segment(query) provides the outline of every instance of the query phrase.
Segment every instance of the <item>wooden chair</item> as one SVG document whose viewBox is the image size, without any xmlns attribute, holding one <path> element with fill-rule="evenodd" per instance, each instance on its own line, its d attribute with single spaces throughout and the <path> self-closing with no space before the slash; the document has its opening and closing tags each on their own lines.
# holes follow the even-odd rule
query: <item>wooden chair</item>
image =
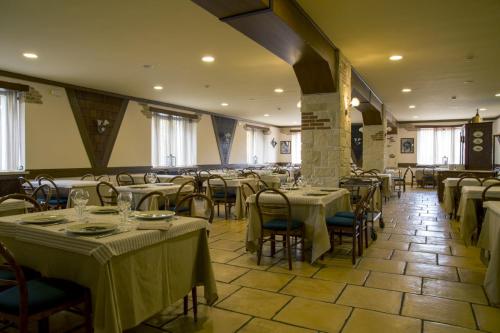
<svg viewBox="0 0 500 333">
<path fill-rule="evenodd" d="M 169 210 L 172 210 L 177 212 L 178 213 L 190 212 L 190 207 L 186 206 L 179 206 L 179 203 L 186 197 L 195 193 L 197 186 L 196 182 L 193 180 L 188 180 L 182 184 L 181 185 L 177 191 L 175 196 L 173 202 L 169 202 Z M 188 190 L 187 188 L 188 186 L 192 186 L 193 190 Z"/>
<path fill-rule="evenodd" d="M 291 213 L 291 206 L 287 197 L 280 190 L 267 188 L 259 191 L 256 195 L 256 199 L 255 203 L 258 213 L 261 229 L 261 233 L 259 239 L 259 247 L 257 253 L 257 264 L 260 265 L 262 255 L 263 245 L 266 241 L 271 241 L 271 257 L 275 254 L 276 236 L 282 236 L 283 247 L 287 252 L 289 270 L 292 270 L 291 250 L 292 246 L 291 241 L 292 237 L 295 239 L 300 236 L 300 241 L 294 244 L 296 248 L 299 242 L 301 245 L 301 259 L 304 260 L 304 249 L 305 227 L 304 222 L 297 219 L 292 218 Z M 261 201 L 261 195 L 265 193 L 270 194 L 274 194 L 273 197 L 282 199 L 280 203 L 265 203 Z"/>
<path fill-rule="evenodd" d="M 23 177 L 18 177 L 22 193 L 31 196 L 35 190 L 35 189 L 31 182 L 25 178 Z"/>
<path fill-rule="evenodd" d="M 94 180 L 99 181 L 111 182 L 111 180 L 109 176 L 104 174 L 105 175 L 96 176 L 96 179 Z"/>
<path fill-rule="evenodd" d="M 435 170 L 434 168 L 424 168 L 422 172 L 423 173 L 422 178 L 422 187 L 425 188 L 425 186 L 430 185 L 432 185 L 432 188 L 435 188 L 436 185 Z"/>
<path fill-rule="evenodd" d="M 116 206 L 117 204 L 117 198 L 119 194 L 119 193 L 116 189 L 111 183 L 103 181 L 100 181 L 96 186 L 96 191 L 98 195 L 101 205 L 102 206 Z"/>
<path fill-rule="evenodd" d="M 174 183 L 181 181 L 183 184 L 183 180 L 186 178 L 181 175 L 179 175 L 172 177 L 169 181 L 169 182 Z M 197 188 L 197 184 L 196 187 L 194 188 Z"/>
<path fill-rule="evenodd" d="M 32 208 L 27 208 L 28 212 L 40 212 L 44 210 L 41 204 L 36 200 L 32 197 L 25 194 L 13 193 L 15 194 L 11 194 L 1 197 L 0 198 L 0 204 L 5 201 L 11 199 L 22 200 L 26 202 L 27 203 L 32 205 Z"/>
<path fill-rule="evenodd" d="M 458 207 L 460 201 L 462 188 L 464 180 L 469 180 L 469 184 L 470 186 L 472 182 L 474 185 L 481 186 L 482 183 L 480 179 L 474 176 L 470 176 L 466 175 L 459 178 L 459 179 L 454 190 L 454 209 L 453 213 L 455 218 L 457 217 L 457 213 Z"/>
<path fill-rule="evenodd" d="M 116 175 L 116 181 L 118 185 L 119 186 L 135 185 L 135 182 L 133 178 L 129 173 L 125 172 L 121 172 Z"/>
<path fill-rule="evenodd" d="M 55 183 L 53 179 L 44 177 L 39 177 L 38 180 L 39 186 L 46 184 L 47 185 L 51 188 L 51 192 L 49 201 L 48 202 L 48 208 L 51 209 L 64 209 L 67 207 L 68 197 L 66 196 L 62 196 L 60 191 L 58 187 Z"/>
<path fill-rule="evenodd" d="M 249 195 L 256 194 L 256 192 L 255 190 L 250 184 L 246 183 L 242 183 L 241 187 L 240 188 L 240 192 L 242 196 L 243 200 L 245 204 L 245 212 L 248 213 L 249 206 L 247 202 L 246 201 Z"/>
<path fill-rule="evenodd" d="M 45 174 L 41 174 L 37 175 L 34 179 L 36 181 L 37 181 L 41 178 L 45 178 L 49 179 L 54 180 L 54 177 L 50 176 L 52 175 Z"/>
<path fill-rule="evenodd" d="M 392 179 L 394 186 L 394 190 L 396 190 L 398 194 L 398 198 L 400 198 L 401 194 L 401 189 L 404 193 L 405 191 L 405 178 L 402 176 L 401 169 L 398 168 L 396 172 L 398 173 L 396 175 L 396 173 L 392 175 Z"/>
<path fill-rule="evenodd" d="M 204 185 L 205 180 L 206 182 L 211 175 L 210 171 L 206 170 L 200 170 L 197 174 L 197 181 L 199 190 L 197 191 L 200 193 L 206 193 L 206 189 Z"/>
<path fill-rule="evenodd" d="M 44 278 L 40 278 L 27 281 L 23 270 L 18 264 L 8 249 L 0 241 L 0 257 L 5 264 L 1 265 L 3 270 L 8 270 L 13 273 L 14 278 L 6 278 L 0 279 L 0 285 L 11 286 L 0 293 L 0 319 L 8 320 L 16 323 L 20 333 L 28 333 L 28 326 L 30 321 L 34 321 L 38 322 L 38 332 L 50 332 L 48 318 L 53 314 L 83 304 L 85 321 L 85 332 L 89 333 L 93 331 L 92 322 L 92 308 L 90 292 L 88 289 L 66 280 Z"/>
<path fill-rule="evenodd" d="M 82 180 L 88 180 L 95 181 L 96 179 L 96 177 L 92 174 L 89 173 L 84 175 L 79 179 Z"/>
<path fill-rule="evenodd" d="M 410 173 L 411 177 L 411 188 L 413 188 L 414 181 L 416 180 L 412 168 L 408 166 L 405 171 L 403 175 L 404 185 L 403 190 L 405 193 L 406 185 L 406 181 L 408 173 Z"/>
<path fill-rule="evenodd" d="M 500 182 L 500 179 L 498 178 L 493 177 L 483 178 L 481 185 L 484 186 L 488 186 L 492 184 L 495 184 Z"/>
<path fill-rule="evenodd" d="M 243 177 L 248 178 L 261 179 L 260 175 L 253 171 L 251 171 L 243 173 Z"/>
<path fill-rule="evenodd" d="M 157 200 L 158 204 L 158 209 L 161 210 L 167 209 L 169 200 L 162 192 L 157 191 L 153 191 L 148 193 L 141 197 L 136 207 L 137 210 L 150 210 L 150 204 L 151 206 L 150 200 L 154 199 Z M 144 203 L 149 203 L 145 209 L 141 208 Z"/>
<path fill-rule="evenodd" d="M 500 201 L 500 197 L 498 194 L 494 196 L 488 194 L 492 192 L 490 189 L 493 189 L 497 187 L 500 187 L 500 182 L 496 182 L 486 187 L 483 191 L 481 196 L 481 200 L 476 207 L 476 212 L 480 212 L 477 217 L 477 223 L 478 221 L 477 230 L 477 237 L 478 239 L 481 232 L 483 222 L 486 211 L 486 210 L 487 209 L 483 208 L 483 203 L 489 201 Z"/>
<path fill-rule="evenodd" d="M 146 185 L 147 183 L 148 185 L 149 181 L 147 178 L 148 173 L 145 173 L 143 177 L 143 180 Z M 156 179 L 155 183 L 160 183 L 160 181 L 158 177 L 156 177 Z M 130 176 L 132 177 L 131 174 Z M 131 184 L 126 184 L 129 185 Z"/>
<path fill-rule="evenodd" d="M 267 189 L 271 187 L 266 183 L 266 182 L 261 179 L 258 179 L 257 184 L 257 189 L 260 190 Z"/>
<path fill-rule="evenodd" d="M 44 211 L 49 210 L 49 201 L 51 197 L 51 189 L 49 185 L 45 184 L 37 187 L 33 193 L 32 192 L 31 198 L 32 198 L 40 204 L 42 210 Z"/>
<path fill-rule="evenodd" d="M 236 201 L 236 192 L 233 190 L 231 191 L 228 189 L 226 180 L 222 177 L 218 175 L 211 175 L 207 180 L 208 190 L 215 205 L 217 205 L 217 210 L 218 217 L 220 214 L 219 205 L 223 203 L 225 210 L 225 218 L 227 219 L 230 215 L 231 207 L 235 205 Z M 220 184 L 215 185 L 213 184 L 214 180 L 220 181 Z"/>
</svg>

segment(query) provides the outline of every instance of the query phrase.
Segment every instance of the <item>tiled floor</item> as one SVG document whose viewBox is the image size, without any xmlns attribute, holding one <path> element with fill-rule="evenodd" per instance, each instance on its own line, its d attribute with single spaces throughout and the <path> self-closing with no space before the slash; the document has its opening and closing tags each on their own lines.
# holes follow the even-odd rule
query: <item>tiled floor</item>
<svg viewBox="0 0 500 333">
<path fill-rule="evenodd" d="M 399 200 L 395 196 L 384 206 L 385 230 L 379 230 L 377 242 L 373 242 L 355 266 L 351 266 L 349 242 L 337 247 L 335 253 L 327 254 L 323 260 L 312 265 L 307 262 L 293 261 L 293 271 L 288 271 L 286 263 L 280 253 L 274 258 L 266 258 L 257 267 L 255 254 L 246 254 L 244 249 L 245 221 L 230 221 L 218 220 L 214 224 L 210 239 L 211 254 L 218 286 L 219 299 L 213 308 L 200 304 L 198 324 L 193 322 L 192 315 L 183 316 L 180 304 L 164 311 L 129 332 L 246 332 L 346 332 L 376 332 L 443 333 L 500 332 L 500 308 L 490 307 L 482 285 L 485 268 L 479 258 L 478 248 L 465 247 L 457 237 L 457 224 L 449 221 L 438 203 L 435 190 L 408 190 Z M 53 320 L 54 331 L 61 331 L 69 320 L 63 315 Z"/>
</svg>

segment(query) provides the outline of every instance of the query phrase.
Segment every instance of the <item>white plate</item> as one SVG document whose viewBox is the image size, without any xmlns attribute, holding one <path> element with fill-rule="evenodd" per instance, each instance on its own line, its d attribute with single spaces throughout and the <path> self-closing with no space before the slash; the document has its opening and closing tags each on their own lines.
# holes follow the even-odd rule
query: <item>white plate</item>
<svg viewBox="0 0 500 333">
<path fill-rule="evenodd" d="M 120 212 L 118 208 L 112 207 L 99 207 L 95 208 L 89 209 L 89 212 L 93 214 L 116 214 Z"/>
<path fill-rule="evenodd" d="M 115 231 L 118 227 L 118 225 L 114 223 L 81 223 L 83 224 L 78 224 L 66 227 L 67 232 L 75 234 L 88 235 L 92 235 L 105 233 Z"/>
<path fill-rule="evenodd" d="M 66 216 L 62 215 L 52 214 L 45 214 L 37 215 L 39 214 L 35 215 L 28 215 L 21 218 L 21 222 L 31 224 L 47 224 L 59 222 L 64 220 Z"/>
<path fill-rule="evenodd" d="M 143 220 L 154 220 L 167 219 L 173 217 L 176 213 L 172 211 L 145 211 L 143 212 L 135 212 L 134 215 L 135 218 Z"/>
</svg>

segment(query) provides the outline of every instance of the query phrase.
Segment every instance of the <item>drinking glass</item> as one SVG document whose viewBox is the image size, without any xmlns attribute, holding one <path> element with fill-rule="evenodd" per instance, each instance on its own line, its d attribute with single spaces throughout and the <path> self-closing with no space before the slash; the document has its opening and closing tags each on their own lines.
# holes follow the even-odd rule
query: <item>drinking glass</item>
<svg viewBox="0 0 500 333">
<path fill-rule="evenodd" d="M 127 225 L 129 212 L 131 209 L 133 201 L 133 196 L 131 192 L 122 192 L 118 195 L 117 199 L 117 203 L 118 207 L 122 214 L 122 222 Z"/>
<path fill-rule="evenodd" d="M 89 193 L 87 190 L 81 189 L 76 189 L 72 191 L 70 195 L 73 202 L 74 203 L 78 218 L 81 222 L 85 220 L 85 207 L 88 202 L 89 198 Z"/>
<path fill-rule="evenodd" d="M 149 183 L 154 184 L 152 183 L 156 183 L 157 179 L 157 174 L 153 172 L 148 172 L 146 175 L 146 179 L 148 182 Z"/>
</svg>

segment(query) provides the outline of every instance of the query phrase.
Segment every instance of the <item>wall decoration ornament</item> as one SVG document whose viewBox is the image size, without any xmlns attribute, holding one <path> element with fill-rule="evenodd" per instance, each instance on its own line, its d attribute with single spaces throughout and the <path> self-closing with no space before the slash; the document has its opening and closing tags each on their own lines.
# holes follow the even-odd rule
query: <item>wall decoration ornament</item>
<svg viewBox="0 0 500 333">
<path fill-rule="evenodd" d="M 401 153 L 414 153 L 414 138 L 401 138 Z"/>
<path fill-rule="evenodd" d="M 277 142 L 274 137 L 273 137 L 271 141 L 271 145 L 274 149 L 276 147 L 277 143 Z"/>
<path fill-rule="evenodd" d="M 291 141 L 280 141 L 280 154 L 291 154 Z"/>
<path fill-rule="evenodd" d="M 212 115 L 212 122 L 215 134 L 219 152 L 221 163 L 223 165 L 229 164 L 229 160 L 232 143 L 233 143 L 235 130 L 236 130 L 237 120 L 230 118 L 223 117 Z"/>
<path fill-rule="evenodd" d="M 98 119 L 96 122 L 97 122 L 97 131 L 99 134 L 103 134 L 106 130 L 110 123 L 107 119 L 103 120 Z"/>
<path fill-rule="evenodd" d="M 34 88 L 30 86 L 29 89 L 29 91 L 25 93 L 24 97 L 24 101 L 25 103 L 38 104 L 43 104 L 42 97 L 42 95 Z"/>
</svg>

